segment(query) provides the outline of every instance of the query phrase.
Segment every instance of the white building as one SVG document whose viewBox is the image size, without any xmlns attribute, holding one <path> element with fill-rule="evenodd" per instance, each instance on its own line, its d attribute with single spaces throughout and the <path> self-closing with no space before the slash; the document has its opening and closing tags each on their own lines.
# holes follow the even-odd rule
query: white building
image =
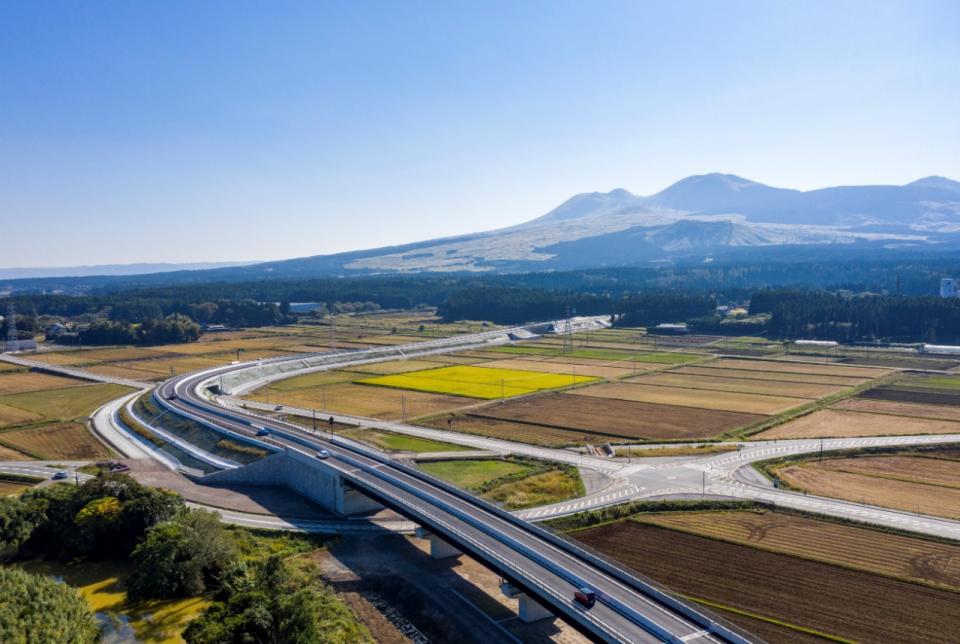
<svg viewBox="0 0 960 644">
<path fill-rule="evenodd" d="M 960 297 L 960 281 L 956 278 L 942 278 L 940 282 L 940 294 L 941 298 L 949 298 Z"/>
</svg>

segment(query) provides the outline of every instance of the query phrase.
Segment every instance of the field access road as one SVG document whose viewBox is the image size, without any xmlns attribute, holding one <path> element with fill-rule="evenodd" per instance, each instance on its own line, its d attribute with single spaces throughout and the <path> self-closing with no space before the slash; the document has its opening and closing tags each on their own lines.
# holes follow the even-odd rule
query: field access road
<svg viewBox="0 0 960 644">
<path fill-rule="evenodd" d="M 218 406 L 198 391 L 205 383 L 218 378 L 221 373 L 250 365 L 236 365 L 171 379 L 161 385 L 155 399 L 174 412 L 213 423 L 228 430 L 252 435 L 254 425 L 270 428 L 272 439 L 285 449 L 311 456 L 319 449 L 327 449 L 331 457 L 317 462 L 317 467 L 332 470 L 352 486 L 380 501 L 487 565 L 583 632 L 605 641 L 651 642 L 656 641 L 749 641 L 717 623 L 697 607 L 671 597 L 615 567 L 605 564 L 574 544 L 554 536 L 471 495 L 400 463 L 370 448 L 332 437 L 327 439 L 287 423 Z M 572 600 L 575 589 L 585 585 L 597 590 L 598 601 L 592 609 L 584 610 Z"/>
</svg>

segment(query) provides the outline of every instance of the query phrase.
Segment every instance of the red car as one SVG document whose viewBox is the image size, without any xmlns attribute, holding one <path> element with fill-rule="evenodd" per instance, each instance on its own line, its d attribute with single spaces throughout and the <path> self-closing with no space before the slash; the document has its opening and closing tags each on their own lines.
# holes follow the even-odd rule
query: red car
<svg viewBox="0 0 960 644">
<path fill-rule="evenodd" d="M 586 587 L 575 590 L 574 597 L 575 601 L 587 608 L 593 607 L 596 601 L 596 595 L 594 591 Z"/>
</svg>

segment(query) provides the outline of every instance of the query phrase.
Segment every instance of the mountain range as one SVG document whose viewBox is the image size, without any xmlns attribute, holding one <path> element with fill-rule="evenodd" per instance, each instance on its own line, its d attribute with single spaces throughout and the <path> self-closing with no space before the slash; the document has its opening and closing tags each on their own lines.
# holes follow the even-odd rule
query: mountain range
<svg viewBox="0 0 960 644">
<path fill-rule="evenodd" d="M 497 230 L 391 247 L 266 263 L 224 270 L 244 272 L 250 276 L 282 275 L 486 271 L 519 271 L 638 265 L 676 261 L 708 261 L 712 258 L 761 252 L 766 258 L 784 252 L 823 250 L 872 253 L 895 250 L 920 252 L 960 250 L 960 182 L 933 175 L 905 185 L 845 186 L 806 191 L 777 188 L 729 174 L 715 173 L 688 177 L 651 196 L 637 196 L 624 189 L 575 195 L 546 214 L 519 225 Z"/>
<path fill-rule="evenodd" d="M 878 257 L 887 254 L 947 253 L 960 251 L 960 182 L 935 175 L 903 185 L 844 186 L 805 191 L 773 187 L 730 174 L 715 173 L 688 177 L 651 196 L 637 196 L 624 189 L 575 195 L 546 214 L 509 228 L 388 247 L 246 265 L 130 277 L 126 269 L 124 283 L 224 281 L 432 272 L 518 272 L 620 266 L 639 266 L 707 262 L 721 259 L 777 261 L 792 258 Z"/>
</svg>

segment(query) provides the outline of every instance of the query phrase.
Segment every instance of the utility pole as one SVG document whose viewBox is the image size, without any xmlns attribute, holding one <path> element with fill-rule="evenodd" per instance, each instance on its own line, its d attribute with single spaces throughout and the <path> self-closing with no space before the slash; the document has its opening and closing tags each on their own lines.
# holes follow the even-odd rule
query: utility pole
<svg viewBox="0 0 960 644">
<path fill-rule="evenodd" d="M 9 303 L 7 311 L 7 340 L 5 348 L 5 352 L 14 352 L 18 346 L 18 334 L 16 329 L 15 310 L 13 303 Z"/>
<path fill-rule="evenodd" d="M 401 395 L 401 417 L 402 423 L 406 424 L 406 416 L 405 399 L 404 395 Z"/>
<path fill-rule="evenodd" d="M 501 378 L 501 392 L 500 403 L 503 404 L 505 396 L 504 393 L 504 379 Z"/>
<path fill-rule="evenodd" d="M 823 450 L 823 444 L 824 440 L 822 436 L 820 439 L 819 460 L 822 464 Z"/>
</svg>

